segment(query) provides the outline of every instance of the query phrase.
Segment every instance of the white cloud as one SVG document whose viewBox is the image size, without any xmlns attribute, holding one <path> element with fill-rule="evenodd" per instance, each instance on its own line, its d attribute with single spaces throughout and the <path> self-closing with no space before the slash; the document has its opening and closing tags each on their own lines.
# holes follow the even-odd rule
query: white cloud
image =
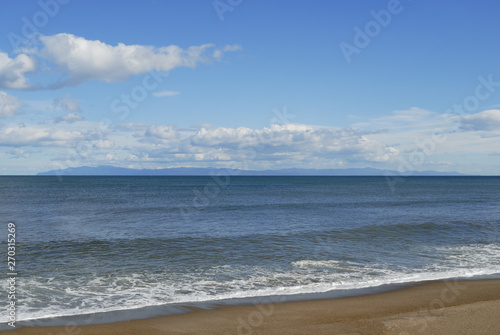
<svg viewBox="0 0 500 335">
<path fill-rule="evenodd" d="M 63 122 L 72 123 L 74 122 L 83 120 L 83 116 L 79 114 L 71 113 L 70 113 L 60 117 L 56 118 L 55 120 L 56 124 L 58 122 Z"/>
<path fill-rule="evenodd" d="M 224 52 L 233 51 L 241 51 L 242 49 L 243 48 L 239 45 L 235 45 L 237 44 L 233 45 L 226 45 L 223 50 Z"/>
<path fill-rule="evenodd" d="M 81 102 L 79 99 L 73 97 L 69 94 L 54 99 L 54 106 L 56 109 L 59 108 L 65 111 L 74 112 L 80 112 L 81 110 L 80 106 Z"/>
<path fill-rule="evenodd" d="M 163 140 L 168 139 L 177 139 L 179 135 L 179 134 L 176 128 L 172 126 L 156 125 L 152 125 L 154 126 L 150 126 L 148 130 L 144 133 L 144 136 L 149 137 L 147 136 L 158 138 Z"/>
<path fill-rule="evenodd" d="M 154 92 L 151 94 L 155 97 L 164 97 L 169 96 L 167 97 L 179 95 L 180 93 L 175 91 L 171 91 L 165 90 L 163 91 L 158 92 Z"/>
<path fill-rule="evenodd" d="M 441 114 L 417 108 L 412 108 L 408 110 L 394 112 L 390 115 L 374 119 L 369 122 L 361 122 L 353 125 L 363 129 L 379 130 L 380 134 L 380 138 L 385 137 L 389 144 L 390 138 L 400 143 L 408 140 L 413 141 L 415 138 L 429 136 L 436 132 L 443 133 L 453 133 L 459 131 L 463 134 L 464 132 L 485 131 L 491 132 L 496 131 L 500 131 L 500 109 L 493 109 L 463 116 L 456 114 Z"/>
<path fill-rule="evenodd" d="M 99 126 L 96 122 L 78 121 L 80 114 L 70 113 L 64 116 L 67 122 L 30 125 L 0 125 L 0 146 L 10 146 L 20 150 L 5 151 L 15 157 L 28 157 L 34 148 L 44 147 L 44 152 L 64 163 L 70 157 L 78 157 L 73 166 L 110 163 L 119 166 L 133 165 L 139 168 L 155 168 L 181 166 L 227 167 L 257 169 L 297 167 L 309 168 L 363 167 L 367 166 L 397 170 L 402 166 L 408 167 L 401 162 L 410 162 L 414 170 L 434 169 L 446 171 L 457 170 L 465 172 L 482 157 L 497 157 L 499 132 L 458 131 L 457 120 L 435 113 L 421 113 L 415 118 L 407 113 L 395 113 L 376 125 L 380 127 L 392 126 L 385 132 L 347 128 L 325 127 L 293 123 L 278 124 L 256 129 L 245 127 L 214 127 L 207 124 L 189 128 L 182 128 L 172 125 L 124 124 L 102 132 L 94 133 Z M 497 112 L 472 114 L 468 120 L 496 119 Z M 431 134 L 437 129 L 442 129 L 443 141 L 435 142 Z M 470 157 L 479 157 L 470 163 Z M 403 126 L 413 123 L 412 127 Z M 482 124 L 481 129 L 488 128 Z"/>
<path fill-rule="evenodd" d="M 221 60 L 223 56 L 224 52 L 228 52 L 241 51 L 242 49 L 243 48 L 239 45 L 235 45 L 227 45 L 221 50 L 215 50 L 212 55 L 213 58 L 217 60 Z"/>
<path fill-rule="evenodd" d="M 114 147 L 115 145 L 116 144 L 112 141 L 108 140 L 100 140 L 99 142 L 98 140 L 96 144 L 95 142 L 95 147 L 101 149 L 109 149 Z"/>
<path fill-rule="evenodd" d="M 500 110 L 490 110 L 463 116 L 456 114 L 442 114 L 414 108 L 407 111 L 399 111 L 387 116 L 375 119 L 370 122 L 359 123 L 355 126 L 374 131 L 366 137 L 399 150 L 400 154 L 398 158 L 399 164 L 393 165 L 392 169 L 413 170 L 435 169 L 471 173 L 481 173 L 472 169 L 475 164 L 492 171 L 494 168 L 484 166 L 493 152 L 498 151 L 498 140 L 500 136 Z"/>
<path fill-rule="evenodd" d="M 169 159 L 178 158 L 182 155 L 196 161 L 209 160 L 232 160 L 237 161 L 246 160 L 267 161 L 271 163 L 278 161 L 287 161 L 302 164 L 315 159 L 323 159 L 327 161 L 352 161 L 387 162 L 395 158 L 398 153 L 396 149 L 367 138 L 362 132 L 351 129 L 342 129 L 327 127 L 317 127 L 299 124 L 274 125 L 260 129 L 253 129 L 244 127 L 230 128 L 220 127 L 216 128 L 204 127 L 189 130 L 157 125 L 147 127 L 143 125 L 128 125 L 130 131 L 134 131 L 136 136 L 142 144 L 135 146 L 135 156 L 148 152 L 148 158 L 155 157 L 161 159 Z"/>
<path fill-rule="evenodd" d="M 439 115 L 433 112 L 415 107 L 413 107 L 407 110 L 400 110 L 392 112 L 391 114 L 366 121 L 354 124 L 353 127 L 359 127 L 365 129 L 379 129 L 377 130 L 385 129 L 393 131 L 397 131 L 405 129 L 405 131 L 412 129 L 433 126 L 429 123 L 433 123 Z"/>
<path fill-rule="evenodd" d="M 500 110 L 492 109 L 493 110 L 488 110 L 474 114 L 464 116 L 461 120 L 460 129 L 467 131 L 491 131 L 500 130 Z"/>
<path fill-rule="evenodd" d="M 22 124 L 10 125 L 0 124 L 0 146 L 30 146 L 35 147 L 44 146 L 67 147 L 73 145 L 76 140 L 84 139 L 81 131 L 70 130 L 60 127 L 50 127 L 46 125 L 26 125 Z"/>
<path fill-rule="evenodd" d="M 23 106 L 23 103 L 17 99 L 18 98 L 10 95 L 9 95 L 5 92 L 0 91 L 0 118 L 8 118 L 12 117 L 17 114 L 19 114 L 18 110 Z"/>
<path fill-rule="evenodd" d="M 193 68 L 202 63 L 209 63 L 221 60 L 225 52 L 233 52 L 243 49 L 238 45 L 227 45 L 222 48 L 216 48 L 214 44 L 209 43 L 196 46 L 191 46 L 185 49 L 175 45 L 158 47 L 141 45 L 128 45 L 121 43 L 114 45 L 107 44 L 98 40 L 92 40 L 66 33 L 46 36 L 38 35 L 40 48 L 24 49 L 14 58 L 10 58 L 7 53 L 0 51 L 0 89 L 20 89 L 59 88 L 65 86 L 74 86 L 89 80 L 99 80 L 107 82 L 125 81 L 132 76 L 153 71 L 164 73 L 179 67 L 188 67 Z M 37 71 L 38 65 L 37 60 L 41 60 L 47 71 L 62 79 L 54 83 L 45 85 L 29 83 L 25 75 Z M 69 107 L 68 111 L 75 111 L 74 107 Z"/>
<path fill-rule="evenodd" d="M 221 60 L 223 56 L 223 52 L 220 50 L 215 50 L 214 52 L 213 50 L 212 56 L 214 59 L 219 61 Z"/>
<path fill-rule="evenodd" d="M 40 52 L 41 57 L 45 58 L 56 65 L 58 70 L 67 74 L 67 80 L 57 85 L 75 85 L 92 79 L 110 82 L 123 81 L 134 75 L 145 73 L 149 71 L 167 72 L 178 67 L 194 67 L 200 63 L 205 63 L 220 59 L 221 54 L 215 57 L 209 54 L 209 50 L 216 47 L 212 44 L 205 44 L 198 46 L 191 46 L 186 49 L 173 45 L 158 48 L 151 46 L 119 44 L 115 46 L 110 45 L 97 40 L 90 40 L 70 34 L 62 33 L 51 36 L 40 36 L 40 40 L 44 46 Z"/>
<path fill-rule="evenodd" d="M 30 152 L 26 152 L 25 150 L 19 148 L 15 148 L 15 149 L 9 151 L 6 153 L 10 154 L 16 158 L 30 158 L 31 154 Z"/>
<path fill-rule="evenodd" d="M 53 157 L 56 152 L 62 161 L 75 155 L 81 158 L 74 164 L 105 164 L 110 158 L 114 165 L 124 166 L 131 164 L 140 168 L 159 168 L 169 166 L 202 166 L 246 168 L 255 169 L 298 167 L 310 168 L 363 167 L 367 166 L 397 170 L 401 167 L 408 169 L 408 163 L 415 170 L 435 169 L 446 171 L 457 170 L 465 172 L 482 157 L 497 157 L 500 131 L 489 130 L 482 132 L 470 129 L 461 131 L 458 127 L 460 120 L 436 113 L 418 112 L 416 116 L 406 113 L 399 112 L 371 125 L 384 129 L 388 127 L 387 131 L 326 127 L 294 123 L 274 124 L 263 128 L 233 127 L 215 127 L 205 124 L 190 128 L 181 128 L 173 125 L 153 124 L 124 124 L 95 133 L 99 123 L 79 120 L 81 116 L 75 112 L 65 115 L 66 122 L 29 125 L 0 125 L 0 146 L 23 147 L 23 151 L 9 152 L 21 157 L 35 147 L 52 147 L 43 150 Z M 497 120 L 498 111 L 487 111 L 467 116 L 465 120 L 473 123 L 475 129 L 490 129 L 493 121 Z M 439 130 L 443 137 L 438 142 L 432 135 Z M 471 163 L 471 157 L 478 157 Z M 489 122 L 477 123 L 485 119 Z"/>
<path fill-rule="evenodd" d="M 37 65 L 34 59 L 24 54 L 21 54 L 14 58 L 10 58 L 8 54 L 0 51 L 0 88 L 9 89 L 26 89 L 32 87 L 25 76 L 27 74 L 33 72 L 37 69 Z"/>
</svg>

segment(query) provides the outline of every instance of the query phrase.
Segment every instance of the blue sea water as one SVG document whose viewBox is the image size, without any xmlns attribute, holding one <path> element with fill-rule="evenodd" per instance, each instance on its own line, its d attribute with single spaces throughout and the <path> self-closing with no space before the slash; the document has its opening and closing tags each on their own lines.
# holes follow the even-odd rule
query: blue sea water
<svg viewBox="0 0 500 335">
<path fill-rule="evenodd" d="M 7 222 L 16 223 L 18 321 L 174 304 L 183 304 L 275 295 L 292 295 L 365 289 L 373 287 L 438 279 L 500 277 L 500 177 L 406 177 L 393 184 L 383 177 L 62 177 L 0 177 L 0 206 L 2 249 L 7 253 Z"/>
</svg>

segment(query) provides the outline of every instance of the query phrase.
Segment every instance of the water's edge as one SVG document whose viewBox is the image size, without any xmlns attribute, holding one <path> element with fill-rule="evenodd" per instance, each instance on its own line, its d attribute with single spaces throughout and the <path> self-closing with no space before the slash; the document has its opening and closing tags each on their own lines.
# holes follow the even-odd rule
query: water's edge
<svg viewBox="0 0 500 335">
<path fill-rule="evenodd" d="M 500 273 L 496 274 L 468 277 L 457 277 L 434 280 L 428 280 L 398 283 L 384 284 L 376 286 L 352 289 L 337 289 L 325 292 L 307 293 L 284 295 L 280 295 L 225 299 L 208 301 L 181 303 L 174 303 L 123 310 L 118 310 L 85 314 L 36 319 L 20 321 L 16 321 L 16 328 L 25 327 L 79 326 L 105 324 L 135 320 L 148 319 L 159 317 L 189 313 L 195 312 L 197 310 L 213 310 L 228 307 L 293 302 L 345 298 L 377 294 L 400 290 L 429 283 L 437 282 L 456 281 L 491 280 L 500 279 Z M 13 328 L 3 323 L 0 327 L 0 331 L 12 330 Z"/>
</svg>

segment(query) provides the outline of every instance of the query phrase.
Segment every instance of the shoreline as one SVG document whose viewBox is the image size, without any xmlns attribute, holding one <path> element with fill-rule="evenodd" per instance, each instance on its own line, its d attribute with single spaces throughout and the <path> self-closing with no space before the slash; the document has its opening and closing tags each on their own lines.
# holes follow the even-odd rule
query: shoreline
<svg viewBox="0 0 500 335">
<path fill-rule="evenodd" d="M 52 327 L 24 326 L 14 330 L 1 331 L 2 334 L 30 335 L 35 334 L 135 334 L 139 333 L 158 334 L 275 334 L 279 333 L 296 334 L 314 333 L 319 334 L 405 334 L 404 330 L 410 334 L 500 334 L 500 279 L 485 279 L 483 280 L 453 280 L 425 282 L 385 292 L 340 298 L 285 302 L 285 296 L 276 296 L 271 304 L 239 305 L 218 305 L 216 309 L 211 310 L 189 307 L 187 313 L 112 323 L 78 326 L 69 319 L 65 326 Z"/>
<path fill-rule="evenodd" d="M 451 281 L 467 281 L 500 280 L 500 273 L 468 277 L 456 277 L 429 279 L 388 283 L 364 287 L 336 288 L 329 291 L 288 293 L 277 295 L 258 295 L 242 297 L 235 297 L 196 301 L 172 302 L 163 304 L 104 311 L 90 311 L 86 313 L 50 316 L 20 320 L 16 322 L 17 328 L 24 327 L 52 327 L 63 326 L 69 323 L 78 326 L 105 324 L 154 318 L 189 313 L 199 310 L 213 310 L 229 307 L 272 304 L 278 302 L 292 302 L 324 300 L 364 296 L 400 290 L 429 283 Z M 5 324 L 0 322 L 0 333 L 7 330 L 13 330 Z"/>
</svg>

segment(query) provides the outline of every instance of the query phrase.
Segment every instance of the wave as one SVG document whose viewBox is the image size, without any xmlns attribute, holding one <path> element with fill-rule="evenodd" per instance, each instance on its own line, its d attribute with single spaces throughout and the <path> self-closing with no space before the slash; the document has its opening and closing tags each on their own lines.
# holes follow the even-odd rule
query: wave
<svg viewBox="0 0 500 335">
<path fill-rule="evenodd" d="M 290 262 L 288 267 L 279 267 L 251 266 L 243 268 L 228 264 L 213 266 L 208 269 L 192 272 L 176 273 L 167 271 L 155 272 L 135 272 L 124 274 L 91 274 L 84 276 L 68 277 L 51 277 L 23 276 L 23 280 L 19 282 L 18 290 L 23 293 L 19 299 L 20 309 L 18 315 L 18 321 L 90 313 L 137 309 L 145 307 L 259 297 L 279 295 L 286 296 L 301 294 L 311 294 L 363 289 L 387 285 L 455 278 L 468 278 L 495 275 L 500 278 L 500 244 L 495 244 L 432 248 L 421 247 L 421 255 L 439 255 L 439 259 L 432 259 L 422 267 L 396 266 L 386 263 L 369 263 L 332 259 L 301 259 Z"/>
</svg>

